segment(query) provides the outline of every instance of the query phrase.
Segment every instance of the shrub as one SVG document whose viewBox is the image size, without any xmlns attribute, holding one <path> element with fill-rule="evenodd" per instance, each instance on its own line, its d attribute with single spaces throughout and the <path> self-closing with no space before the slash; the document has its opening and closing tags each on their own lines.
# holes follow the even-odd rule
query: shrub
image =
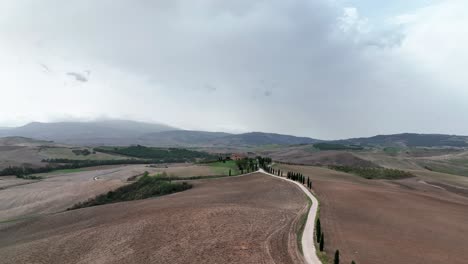
<svg viewBox="0 0 468 264">
<path fill-rule="evenodd" d="M 108 193 L 97 196 L 94 198 L 87 201 L 78 203 L 67 210 L 71 210 L 117 202 L 144 199 L 152 197 L 165 195 L 186 190 L 192 188 L 192 185 L 185 182 L 179 183 L 172 183 L 169 181 L 160 179 L 159 177 L 152 177 L 145 173 L 140 179 L 133 183 L 119 188 L 113 191 L 109 191 Z"/>
</svg>

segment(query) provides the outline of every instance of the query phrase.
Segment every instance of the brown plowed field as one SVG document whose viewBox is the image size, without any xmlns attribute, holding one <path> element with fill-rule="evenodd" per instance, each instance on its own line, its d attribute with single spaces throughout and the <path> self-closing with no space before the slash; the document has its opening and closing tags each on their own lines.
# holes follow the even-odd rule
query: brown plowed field
<svg viewBox="0 0 468 264">
<path fill-rule="evenodd" d="M 0 263 L 192 263 L 299 263 L 303 260 L 298 255 L 295 233 L 296 224 L 300 215 L 305 212 L 307 201 L 304 194 L 297 186 L 259 173 L 245 176 L 196 181 L 193 189 L 159 198 L 114 204 L 88 208 L 46 216 L 21 222 L 0 224 Z"/>
<path fill-rule="evenodd" d="M 397 181 L 384 181 L 366 180 L 359 177 L 322 168 L 299 166 L 291 166 L 281 165 L 285 169 L 299 171 L 313 179 L 314 190 L 318 195 L 320 203 L 320 217 L 325 234 L 326 250 L 329 256 L 333 256 L 335 250 L 339 248 L 343 263 L 351 263 L 352 259 L 358 263 L 385 264 L 390 263 L 439 264 L 463 264 L 468 263 L 468 198 L 417 178 L 413 178 Z"/>
<path fill-rule="evenodd" d="M 83 168 L 79 172 L 69 173 L 60 173 L 54 172 L 42 175 L 45 179 L 38 181 L 24 180 L 11 177 L 0 177 L 0 222 L 12 219 L 27 217 L 39 214 L 53 213 L 62 211 L 78 202 L 84 201 L 95 196 L 117 188 L 127 183 L 127 179 L 132 176 L 140 175 L 146 171 L 155 174 L 165 172 L 171 176 L 182 177 L 198 176 L 202 175 L 209 176 L 217 174 L 215 170 L 209 166 L 186 164 L 171 164 L 166 168 L 155 168 L 144 165 L 110 166 L 104 166 L 88 168 Z"/>
</svg>

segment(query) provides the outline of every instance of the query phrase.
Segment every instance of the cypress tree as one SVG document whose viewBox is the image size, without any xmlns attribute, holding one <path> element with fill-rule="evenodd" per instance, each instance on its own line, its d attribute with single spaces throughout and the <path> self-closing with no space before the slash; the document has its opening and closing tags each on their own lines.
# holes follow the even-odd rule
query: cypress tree
<svg viewBox="0 0 468 264">
<path fill-rule="evenodd" d="M 324 248 L 324 234 L 322 231 L 320 241 L 320 251 L 323 252 Z"/>
<path fill-rule="evenodd" d="M 321 233 L 321 225 L 320 220 L 321 219 L 317 218 L 316 225 L 316 239 L 317 243 L 320 243 Z"/>
<path fill-rule="evenodd" d="M 356 264 L 355 261 L 352 261 L 351 264 Z"/>
<path fill-rule="evenodd" d="M 334 258 L 334 264 L 339 264 L 340 262 L 340 255 L 339 250 L 336 250 Z"/>
<path fill-rule="evenodd" d="M 229 169 L 229 176 L 231 176 L 231 169 Z"/>
</svg>

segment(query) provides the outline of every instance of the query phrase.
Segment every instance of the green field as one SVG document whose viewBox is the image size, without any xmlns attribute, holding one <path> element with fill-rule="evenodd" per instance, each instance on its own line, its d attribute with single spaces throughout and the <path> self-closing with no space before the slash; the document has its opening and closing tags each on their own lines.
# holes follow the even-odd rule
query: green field
<svg viewBox="0 0 468 264">
<path fill-rule="evenodd" d="M 98 152 L 94 152 L 92 149 L 88 149 L 91 153 L 88 155 L 77 155 L 75 152 L 78 150 L 84 150 L 88 148 L 75 149 L 66 147 L 41 147 L 39 151 L 40 154 L 47 157 L 47 159 L 55 159 L 59 158 L 63 159 L 80 160 L 113 160 L 126 159 L 128 158 L 123 156 L 117 155 Z"/>
<path fill-rule="evenodd" d="M 392 156 L 396 156 L 401 150 L 400 148 L 396 147 L 386 147 L 382 150 L 387 154 Z"/>
<path fill-rule="evenodd" d="M 230 160 L 228 161 L 222 162 L 220 161 L 206 164 L 211 167 L 215 170 L 217 174 L 222 175 L 229 175 L 229 171 L 231 168 L 231 175 L 238 175 L 241 173 L 240 172 L 237 165 L 236 165 L 235 161 Z"/>
</svg>

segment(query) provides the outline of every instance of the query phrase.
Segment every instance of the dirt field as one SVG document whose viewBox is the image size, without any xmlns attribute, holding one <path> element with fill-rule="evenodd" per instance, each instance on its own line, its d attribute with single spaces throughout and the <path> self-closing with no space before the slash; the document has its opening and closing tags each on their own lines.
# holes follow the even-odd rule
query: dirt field
<svg viewBox="0 0 468 264">
<path fill-rule="evenodd" d="M 327 252 L 331 257 L 336 249 L 340 250 L 343 263 L 350 263 L 352 259 L 359 263 L 411 263 L 424 264 L 429 263 L 458 264 L 467 263 L 468 253 L 466 249 L 468 245 L 468 198 L 451 191 L 427 183 L 427 179 L 437 180 L 427 175 L 425 179 L 415 178 L 397 181 L 379 181 L 367 180 L 354 176 L 321 168 L 298 166 L 282 166 L 283 168 L 301 172 L 313 179 L 314 189 L 319 196 L 321 220 L 325 235 Z"/>
<path fill-rule="evenodd" d="M 217 176 L 220 174 L 216 168 L 211 167 L 207 165 L 184 164 L 183 164 L 172 164 L 166 168 L 165 167 L 157 168 L 153 168 L 157 173 L 161 173 L 165 172 L 167 175 L 172 176 L 183 178 L 197 176 Z"/>
<path fill-rule="evenodd" d="M 302 258 L 298 256 L 295 233 L 296 222 L 307 207 L 306 197 L 297 186 L 272 177 L 260 174 L 246 176 L 197 181 L 193 189 L 179 193 L 158 198 L 100 206 L 45 216 L 16 223 L 0 223 L 0 263 L 177 263 L 300 263 Z"/>
<path fill-rule="evenodd" d="M 167 167 L 164 165 L 158 168 L 153 168 L 146 165 L 110 166 L 104 166 L 80 169 L 80 172 L 66 173 L 61 173 L 53 172 L 41 175 L 45 180 L 36 181 L 17 179 L 13 177 L 0 177 L 0 222 L 21 217 L 58 212 L 66 209 L 78 202 L 84 201 L 97 195 L 119 187 L 126 184 L 128 178 L 135 175 L 139 175 L 146 171 L 155 174 L 165 172 L 169 175 L 183 178 L 194 176 L 211 176 L 217 174 L 216 170 L 208 166 L 188 164 L 172 164 Z"/>
<path fill-rule="evenodd" d="M 366 167 L 373 167 L 377 165 L 365 159 L 359 157 L 352 152 L 344 151 L 311 151 L 309 147 L 299 146 L 301 147 L 292 147 L 261 152 L 262 156 L 268 156 L 272 158 L 277 161 L 288 163 L 311 165 L 344 165 Z"/>
<path fill-rule="evenodd" d="M 10 184 L 5 183 L 3 189 L 0 189 L 0 221 L 3 221 L 20 217 L 42 214 L 52 213 L 64 210 L 79 201 L 82 201 L 123 185 L 130 176 L 143 173 L 147 168 L 142 165 L 134 165 L 130 166 L 123 166 L 112 168 L 107 167 L 97 170 L 87 170 L 75 173 L 57 174 L 52 174 L 45 179 L 40 181 L 29 181 L 10 178 Z"/>
</svg>

